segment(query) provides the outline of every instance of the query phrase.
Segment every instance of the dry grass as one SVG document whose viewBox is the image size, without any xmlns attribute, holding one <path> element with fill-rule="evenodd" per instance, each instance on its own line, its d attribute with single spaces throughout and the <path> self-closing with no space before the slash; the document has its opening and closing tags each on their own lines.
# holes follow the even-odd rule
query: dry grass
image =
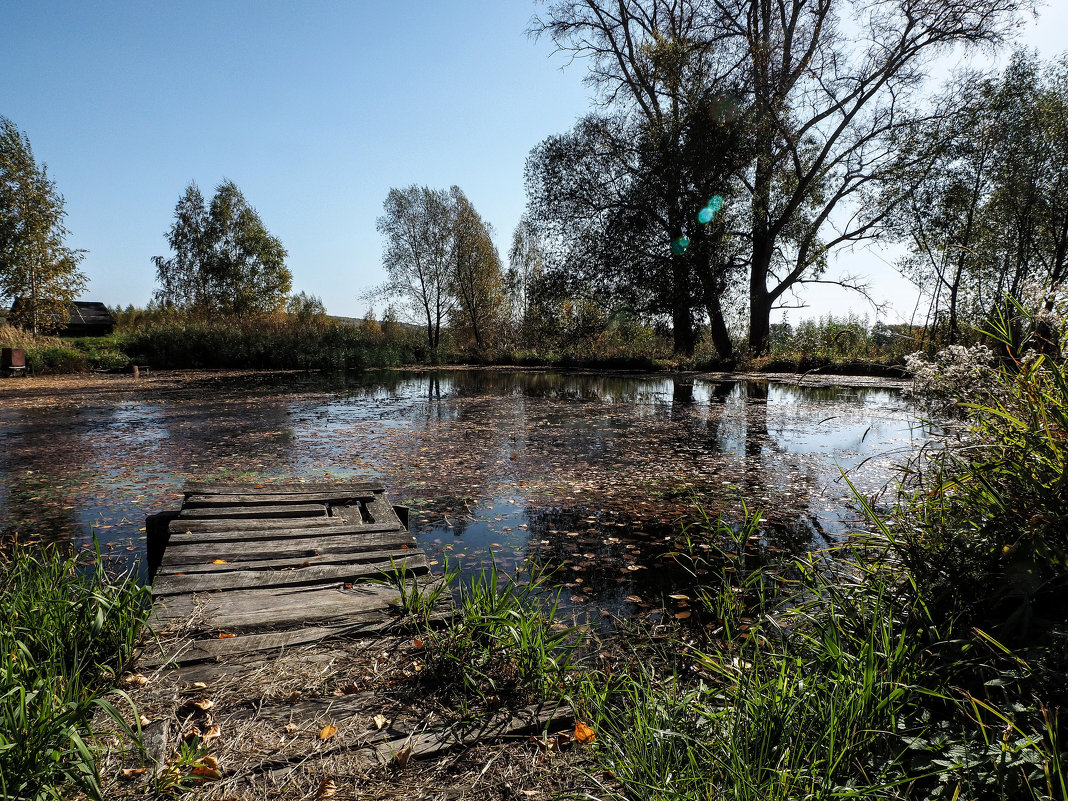
<svg viewBox="0 0 1068 801">
<path fill-rule="evenodd" d="M 201 753 L 215 759 L 222 777 L 186 791 L 189 799 L 432 799 L 546 799 L 557 790 L 572 789 L 589 784 L 582 771 L 590 755 L 583 746 L 563 753 L 526 734 L 503 742 L 492 742 L 400 766 L 382 764 L 367 746 L 446 726 L 457 720 L 457 713 L 425 690 L 421 681 L 421 643 L 409 634 L 364 639 L 335 641 L 300 648 L 238 666 L 213 664 L 141 672 L 146 682 L 128 681 L 128 690 L 150 732 L 166 720 L 171 732 L 167 758 L 184 773 L 191 768 L 179 757 L 181 742 L 203 746 Z M 132 801 L 153 792 L 147 772 L 124 781 L 120 770 L 141 768 L 141 756 L 113 736 L 102 767 L 107 797 Z"/>
<path fill-rule="evenodd" d="M 57 337 L 41 335 L 35 335 L 22 329 L 0 323 L 0 347 L 10 347 L 19 348 L 40 347 L 59 346 L 63 344 L 62 340 Z"/>
</svg>

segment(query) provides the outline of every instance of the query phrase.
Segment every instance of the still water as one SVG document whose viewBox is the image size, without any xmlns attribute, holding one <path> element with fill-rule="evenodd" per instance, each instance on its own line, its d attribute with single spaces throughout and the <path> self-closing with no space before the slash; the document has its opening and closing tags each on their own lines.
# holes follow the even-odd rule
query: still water
<svg viewBox="0 0 1068 801">
<path fill-rule="evenodd" d="M 0 408 L 0 534 L 6 540 L 64 539 L 84 543 L 96 536 L 103 550 L 132 562 L 144 555 L 144 516 L 176 506 L 187 480 L 334 480 L 373 478 L 383 482 L 392 501 L 412 507 L 412 530 L 434 560 L 477 570 L 492 559 L 506 570 L 532 558 L 553 568 L 567 598 L 589 608 L 618 609 L 625 599 L 654 593 L 665 579 L 659 558 L 701 503 L 708 512 L 738 520 L 742 503 L 763 512 L 767 542 L 792 551 L 829 546 L 863 522 L 851 510 L 852 495 L 842 473 L 865 495 L 877 495 L 894 482 L 896 468 L 927 439 L 927 430 L 898 389 L 719 380 L 698 376 L 571 374 L 535 371 L 447 370 L 374 372 L 325 378 L 317 375 L 201 377 L 161 391 L 151 387 L 112 400 L 87 398 L 26 408 Z"/>
</svg>

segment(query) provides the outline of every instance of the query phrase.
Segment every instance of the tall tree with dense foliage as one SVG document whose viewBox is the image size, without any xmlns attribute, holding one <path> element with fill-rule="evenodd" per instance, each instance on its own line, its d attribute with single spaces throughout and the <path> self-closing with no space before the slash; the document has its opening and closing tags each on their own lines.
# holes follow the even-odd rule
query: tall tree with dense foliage
<svg viewBox="0 0 1068 801">
<path fill-rule="evenodd" d="M 158 286 L 154 298 L 165 307 L 197 313 L 245 316 L 278 311 L 285 306 L 293 278 L 285 263 L 287 254 L 279 239 L 269 233 L 256 210 L 249 205 L 238 187 L 230 180 L 219 185 L 208 206 L 195 182 L 189 184 L 175 208 L 175 220 L 168 233 L 168 243 L 174 255 L 169 258 L 154 257 Z"/>
<path fill-rule="evenodd" d="M 647 314 L 671 316 L 675 352 L 689 356 L 695 350 L 697 322 L 707 313 L 714 345 L 724 358 L 732 354 L 721 303 L 737 272 L 725 235 L 731 195 L 739 188 L 729 175 L 744 153 L 744 117 L 729 98 L 712 94 L 690 100 L 691 108 L 677 110 L 666 131 L 635 115 L 588 115 L 570 133 L 546 139 L 533 150 L 527 162 L 528 214 L 544 241 L 550 243 L 550 268 L 564 277 L 570 294 L 591 292 L 620 307 Z"/>
<path fill-rule="evenodd" d="M 413 184 L 403 189 L 391 188 L 384 203 L 384 214 L 377 219 L 376 227 L 385 238 L 383 261 L 387 274 L 386 283 L 376 291 L 391 303 L 406 305 L 411 314 L 426 325 L 427 343 L 431 354 L 436 354 L 440 344 L 442 323 L 446 321 L 455 304 L 451 289 L 454 231 L 452 206 L 449 192 Z"/>
<path fill-rule="evenodd" d="M 1035 302 L 1060 289 L 1068 271 L 1068 57 L 1046 66 L 1028 53 L 1017 53 L 1000 75 L 967 74 L 948 87 L 940 103 L 951 112 L 919 128 L 901 142 L 901 183 L 889 191 L 905 194 L 890 220 L 892 230 L 910 244 L 910 254 L 900 262 L 902 270 L 919 286 L 929 305 L 928 321 L 952 343 L 958 340 L 962 323 L 978 325 L 991 317 L 1005 296 L 1020 303 Z"/>
<path fill-rule="evenodd" d="M 9 119 L 0 116 L 0 301 L 19 299 L 12 322 L 30 329 L 35 333 L 58 329 L 66 322 L 70 305 L 84 289 L 87 278 L 76 268 L 84 253 L 64 245 L 68 232 L 64 225 L 64 199 L 48 176 L 46 166 L 37 164 L 28 137 Z"/>
<path fill-rule="evenodd" d="M 500 258 L 491 236 L 492 227 L 479 214 L 470 201 L 457 185 L 450 188 L 453 224 L 453 269 L 451 281 L 457 305 L 462 315 L 465 326 L 469 326 L 476 345 L 480 350 L 485 346 L 488 329 L 499 316 L 503 303 L 503 277 Z"/>
<path fill-rule="evenodd" d="M 749 348 L 758 354 L 767 351 L 771 316 L 786 294 L 807 283 L 823 282 L 828 252 L 875 237 L 890 207 L 878 203 L 875 190 L 892 174 L 896 161 L 892 146 L 895 135 L 917 121 L 911 102 L 925 83 L 929 61 L 956 46 L 999 45 L 1027 3 L 1022 0 L 963 0 L 863 2 L 828 0 L 560 0 L 535 21 L 532 32 L 549 36 L 561 51 L 589 63 L 589 80 L 606 104 L 654 121 L 667 117 L 686 96 L 664 90 L 662 53 L 671 54 L 667 62 L 686 65 L 679 87 L 735 91 L 752 116 L 751 154 L 734 174 L 749 198 L 744 226 L 738 231 L 748 271 Z"/>
</svg>

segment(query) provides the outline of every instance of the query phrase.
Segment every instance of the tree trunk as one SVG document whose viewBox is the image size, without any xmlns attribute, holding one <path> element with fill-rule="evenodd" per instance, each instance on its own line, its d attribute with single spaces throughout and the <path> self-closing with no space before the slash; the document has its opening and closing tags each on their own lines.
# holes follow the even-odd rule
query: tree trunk
<svg viewBox="0 0 1068 801">
<path fill-rule="evenodd" d="M 770 345 L 770 318 L 773 298 L 766 285 L 766 279 L 769 272 L 772 252 L 770 242 L 754 237 L 753 261 L 751 266 L 750 281 L 749 337 L 748 342 L 751 355 L 760 356 L 767 353 Z"/>
<path fill-rule="evenodd" d="M 710 321 L 710 334 L 713 345 L 721 359 L 728 360 L 732 359 L 734 355 L 733 346 L 722 310 L 720 296 L 716 294 L 709 294 L 707 304 Z"/>
<path fill-rule="evenodd" d="M 672 314 L 674 355 L 679 356 L 692 356 L 695 350 L 696 340 L 693 323 L 692 303 L 688 289 L 689 265 L 684 254 L 673 255 L 671 260 L 672 276 Z"/>
</svg>

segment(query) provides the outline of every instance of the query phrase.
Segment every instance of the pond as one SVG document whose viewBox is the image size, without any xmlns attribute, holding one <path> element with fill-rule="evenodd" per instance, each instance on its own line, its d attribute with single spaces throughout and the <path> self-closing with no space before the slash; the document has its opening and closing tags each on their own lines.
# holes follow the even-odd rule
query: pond
<svg viewBox="0 0 1068 801">
<path fill-rule="evenodd" d="M 670 585 L 659 558 L 702 504 L 707 513 L 740 520 L 742 501 L 765 518 L 762 535 L 770 546 L 792 551 L 826 547 L 863 522 L 852 510 L 852 494 L 843 474 L 865 495 L 877 495 L 894 482 L 896 468 L 928 438 L 928 431 L 897 387 L 812 386 L 701 375 L 619 375 L 478 369 L 376 372 L 354 375 L 276 374 L 200 375 L 156 385 L 151 379 L 119 393 L 95 393 L 0 406 L 0 534 L 7 540 L 68 539 L 86 543 L 95 535 L 104 551 L 133 561 L 145 554 L 145 515 L 177 506 L 186 480 L 379 479 L 393 502 L 411 506 L 412 531 L 439 566 L 447 557 L 469 572 L 494 561 L 506 571 L 531 558 L 552 568 L 568 602 L 608 614 Z"/>
</svg>

